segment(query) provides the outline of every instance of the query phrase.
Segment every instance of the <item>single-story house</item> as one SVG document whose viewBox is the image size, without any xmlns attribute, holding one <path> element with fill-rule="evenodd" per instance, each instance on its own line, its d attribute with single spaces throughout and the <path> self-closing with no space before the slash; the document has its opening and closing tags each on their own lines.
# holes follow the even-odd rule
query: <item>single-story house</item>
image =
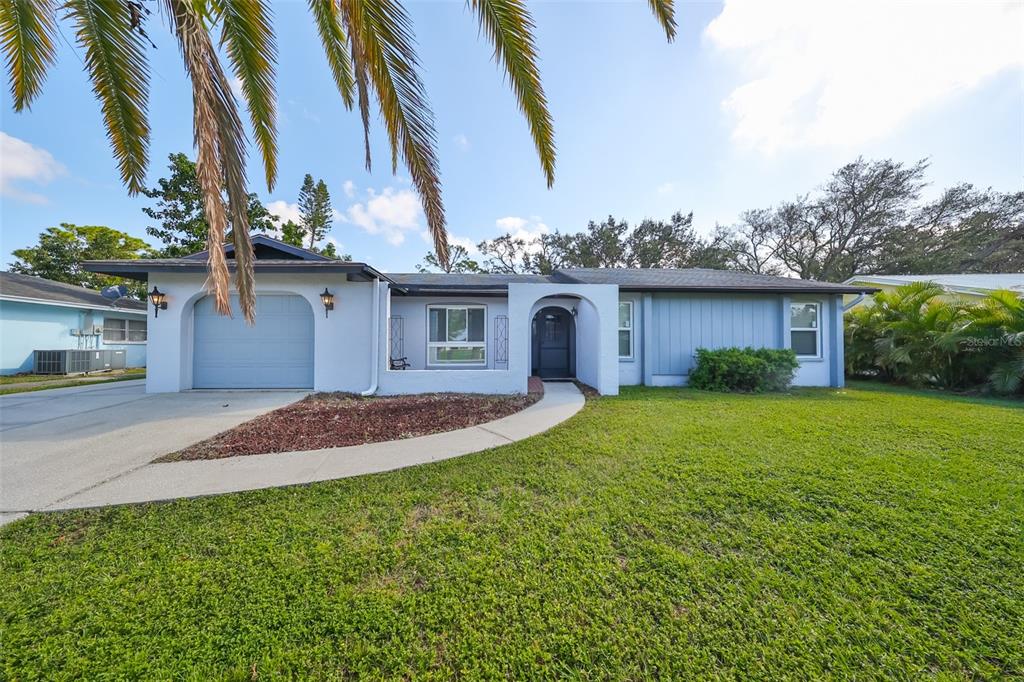
<svg viewBox="0 0 1024 682">
<path fill-rule="evenodd" d="M 992 273 L 990 274 L 935 274 L 913 275 L 856 275 L 847 279 L 844 283 L 854 286 L 873 287 L 882 291 L 891 291 L 898 287 L 917 282 L 932 282 L 944 288 L 947 293 L 946 298 L 964 300 L 968 302 L 976 302 L 995 290 L 1006 289 L 1016 292 L 1024 298 L 1024 273 Z M 870 303 L 870 299 L 865 299 L 864 303 Z"/>
<path fill-rule="evenodd" d="M 0 375 L 33 371 L 33 351 L 38 350 L 124 350 L 127 367 L 146 367 L 147 318 L 145 302 L 127 298 L 111 299 L 92 289 L 21 274 L 0 272 Z"/>
<path fill-rule="evenodd" d="M 255 326 L 247 326 L 234 300 L 232 317 L 218 315 L 206 290 L 206 252 L 182 258 L 87 262 L 87 270 L 146 281 L 163 306 L 149 306 L 148 392 L 208 389 L 301 387 L 317 390 L 391 394 L 432 392 L 525 393 L 528 377 L 576 378 L 605 394 L 617 394 L 621 385 L 643 384 L 661 386 L 686 384 L 698 348 L 737 346 L 793 348 L 801 360 L 795 383 L 807 386 L 843 386 L 843 294 L 872 292 L 866 287 L 702 269 L 562 269 L 547 275 L 383 273 L 364 263 L 336 261 L 258 234 L 254 236 L 257 301 Z M 225 246 L 230 267 L 234 250 Z"/>
</svg>

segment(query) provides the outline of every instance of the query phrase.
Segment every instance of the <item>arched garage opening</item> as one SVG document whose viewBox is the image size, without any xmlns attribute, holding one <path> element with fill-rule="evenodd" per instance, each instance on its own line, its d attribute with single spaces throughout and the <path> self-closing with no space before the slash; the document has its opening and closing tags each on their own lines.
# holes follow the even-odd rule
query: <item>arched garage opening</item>
<svg viewBox="0 0 1024 682">
<path fill-rule="evenodd" d="M 256 321 L 252 327 L 247 325 L 239 307 L 237 296 L 231 296 L 232 317 L 219 315 L 214 308 L 213 298 L 208 296 L 195 301 L 193 318 L 193 387 L 198 389 L 259 388 L 312 388 L 314 377 L 314 322 L 311 305 L 301 295 L 283 294 L 257 294 Z"/>
</svg>

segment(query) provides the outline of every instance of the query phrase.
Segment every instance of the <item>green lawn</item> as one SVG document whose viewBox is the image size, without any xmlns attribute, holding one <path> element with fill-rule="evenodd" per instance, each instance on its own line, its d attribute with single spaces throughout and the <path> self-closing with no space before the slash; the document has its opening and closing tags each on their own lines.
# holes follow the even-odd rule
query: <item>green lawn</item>
<svg viewBox="0 0 1024 682">
<path fill-rule="evenodd" d="M 18 375 L 0 376 L 0 395 L 44 390 L 58 388 L 106 383 L 119 381 L 145 379 L 145 368 L 131 368 L 124 370 L 120 370 L 112 374 L 104 373 L 74 377 L 70 377 L 50 375 Z"/>
<path fill-rule="evenodd" d="M 1024 675 L 1024 411 L 1019 404 L 860 388 L 851 390 L 805 390 L 786 396 L 727 396 L 672 389 L 629 389 L 621 397 L 597 399 L 570 423 L 516 445 L 411 470 L 309 486 L 162 504 L 29 517 L 0 531 L 4 564 L 0 572 L 1 676 L 7 679 L 98 678 L 400 678 L 431 679 L 521 678 L 636 679 L 652 677 L 869 678 L 886 677 L 993 678 Z"/>
</svg>

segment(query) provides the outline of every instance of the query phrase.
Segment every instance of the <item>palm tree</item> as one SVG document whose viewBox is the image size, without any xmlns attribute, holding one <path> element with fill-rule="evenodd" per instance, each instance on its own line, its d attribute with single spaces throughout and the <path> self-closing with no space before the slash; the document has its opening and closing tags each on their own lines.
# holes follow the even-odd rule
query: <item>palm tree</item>
<svg viewBox="0 0 1024 682">
<path fill-rule="evenodd" d="M 988 352 L 992 360 L 988 376 L 989 386 L 995 391 L 1001 393 L 1014 393 L 1024 389 L 1024 298 L 1011 290 L 998 290 L 990 293 L 980 304 L 971 310 L 972 327 L 982 334 L 981 339 L 989 338 L 992 342 Z"/>
<path fill-rule="evenodd" d="M 179 46 L 192 87 L 197 168 L 209 226 L 209 287 L 221 314 L 230 314 L 229 274 L 222 248 L 227 222 L 231 222 L 237 269 L 236 284 L 245 318 L 252 323 L 255 309 L 253 255 L 245 211 L 246 179 L 244 173 L 247 143 L 238 108 L 212 36 L 218 31 L 231 70 L 240 83 L 256 144 L 262 156 L 268 191 L 275 185 L 277 161 L 275 72 L 277 49 L 268 0 L 161 0 L 160 4 Z M 131 195 L 142 190 L 147 169 L 150 131 L 148 120 L 149 71 L 146 51 L 152 45 L 145 31 L 149 12 L 141 0 L 66 0 L 58 7 L 58 0 L 0 0 L 0 46 L 4 51 L 15 111 L 27 110 L 42 89 L 48 67 L 55 62 L 59 8 L 73 26 L 123 180 Z M 433 117 L 420 76 L 411 21 L 400 0 L 307 0 L 337 87 L 347 109 L 358 108 L 363 123 L 366 168 L 371 166 L 369 139 L 370 99 L 376 100 L 389 140 L 393 173 L 402 159 L 419 194 L 440 263 L 447 263 L 448 250 Z M 554 181 L 555 151 L 552 121 L 540 77 L 532 20 L 523 0 L 467 0 L 467 4 L 490 42 L 526 119 L 549 188 Z M 673 0 L 649 0 L 650 7 L 671 42 L 676 32 Z M 225 187 L 232 213 L 229 217 L 220 188 Z"/>
</svg>

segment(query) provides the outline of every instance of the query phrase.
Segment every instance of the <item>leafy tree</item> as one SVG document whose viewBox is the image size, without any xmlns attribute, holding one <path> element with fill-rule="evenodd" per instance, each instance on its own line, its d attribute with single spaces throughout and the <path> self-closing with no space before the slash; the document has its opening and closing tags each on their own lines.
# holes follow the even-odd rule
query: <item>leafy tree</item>
<svg viewBox="0 0 1024 682">
<path fill-rule="evenodd" d="M 151 247 L 143 240 L 106 226 L 80 226 L 63 222 L 59 227 L 51 227 L 39 235 L 37 246 L 14 250 L 12 255 L 18 260 L 9 267 L 12 272 L 35 276 L 99 290 L 107 286 L 125 284 L 136 298 L 145 298 L 145 284 L 85 271 L 81 266 L 84 260 L 129 259 L 151 257 L 154 253 Z"/>
<path fill-rule="evenodd" d="M 330 195 L 326 185 L 322 179 L 315 184 L 311 175 L 306 173 L 298 198 L 298 206 L 300 214 L 300 223 L 305 235 L 308 239 L 308 248 L 313 249 L 317 243 L 323 240 L 329 232 L 333 217 Z"/>
<path fill-rule="evenodd" d="M 717 230 L 709 239 L 697 235 L 692 225 L 692 214 L 677 212 L 668 221 L 646 219 L 632 230 L 627 222 L 610 216 L 600 223 L 590 221 L 585 231 L 574 233 L 556 232 L 542 235 L 530 241 L 508 234 L 480 243 L 477 248 L 487 257 L 484 267 L 490 271 L 507 273 L 528 272 L 547 274 L 558 268 L 594 268 L 637 267 L 684 268 L 691 267 L 724 268 L 730 264 L 731 248 L 728 231 Z"/>
<path fill-rule="evenodd" d="M 303 228 L 292 220 L 289 220 L 281 226 L 281 238 L 284 242 L 297 247 L 303 247 L 304 243 L 305 232 Z"/>
<path fill-rule="evenodd" d="M 204 197 L 198 177 L 196 164 L 183 153 L 173 153 L 168 156 L 170 176 L 157 180 L 157 187 L 142 189 L 143 195 L 156 200 L 156 205 L 141 209 L 149 218 L 160 223 L 155 226 L 148 226 L 145 232 L 161 241 L 164 245 L 158 254 L 163 257 L 180 257 L 206 249 L 209 226 L 204 208 Z M 246 206 L 245 217 L 250 230 L 263 233 L 274 230 L 276 217 L 269 212 L 253 192 L 245 197 Z"/>
<path fill-rule="evenodd" d="M 911 229 L 900 231 L 882 251 L 876 271 L 921 274 L 948 272 L 978 273 L 1024 271 L 1024 192 L 1000 193 L 990 189 L 981 191 L 966 183 L 948 189 L 935 201 L 925 205 L 918 211 Z"/>
<path fill-rule="evenodd" d="M 473 273 L 482 272 L 478 262 L 470 258 L 468 250 L 463 246 L 456 244 L 449 244 L 449 258 L 447 263 L 441 263 L 434 252 L 424 255 L 424 262 L 416 266 L 417 271 L 422 272 L 438 271 L 448 273 Z"/>
<path fill-rule="evenodd" d="M 510 232 L 491 240 L 486 240 L 478 243 L 478 250 L 485 256 L 484 269 L 489 272 L 504 274 L 513 274 L 534 271 L 530 256 L 527 250 L 528 246 L 526 240 L 513 236 Z"/>
<path fill-rule="evenodd" d="M 248 231 L 245 170 L 247 145 L 236 98 L 220 56 L 223 52 L 240 86 L 257 147 L 261 153 L 268 190 L 272 190 L 277 176 L 276 97 L 275 74 L 278 48 L 268 0 L 162 0 L 163 17 L 177 41 L 192 88 L 194 136 L 198 153 L 197 170 L 211 243 L 220 243 L 230 230 L 235 244 L 236 284 L 244 317 L 251 322 L 255 316 L 254 255 Z M 0 33 L 15 111 L 26 111 L 41 91 L 47 70 L 56 60 L 60 20 L 72 22 L 122 177 L 131 195 L 143 190 L 148 164 L 150 132 L 148 117 L 149 71 L 147 51 L 153 46 L 145 30 L 150 10 L 139 0 L 118 2 L 9 0 L 0 4 Z M 421 78 L 410 17 L 400 0 L 307 0 L 337 88 L 347 108 L 358 107 L 362 122 L 367 170 L 371 165 L 369 126 L 371 98 L 376 99 L 389 143 L 393 171 L 401 158 L 419 194 L 440 263 L 448 262 L 447 240 L 433 117 Z M 532 18 L 523 0 L 471 0 L 466 5 L 479 21 L 480 31 L 494 47 L 494 59 L 503 67 L 534 141 L 548 186 L 554 182 L 555 150 L 553 126 L 539 72 Z M 230 315 L 229 270 L 220 250 L 211 249 L 209 258 L 210 280 L 217 311 Z M 650 7 L 670 42 L 677 33 L 672 0 L 650 0 Z"/>
</svg>

